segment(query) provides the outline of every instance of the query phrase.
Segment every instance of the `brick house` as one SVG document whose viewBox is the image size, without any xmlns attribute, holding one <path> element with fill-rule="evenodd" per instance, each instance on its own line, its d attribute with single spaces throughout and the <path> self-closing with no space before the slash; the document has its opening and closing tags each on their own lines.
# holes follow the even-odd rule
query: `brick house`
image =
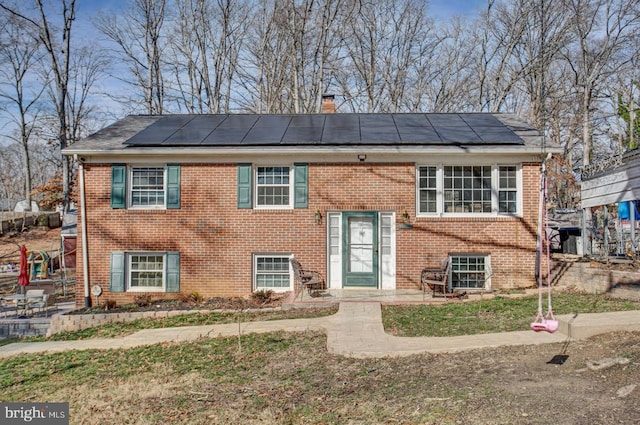
<svg viewBox="0 0 640 425">
<path fill-rule="evenodd" d="M 157 299 L 196 292 L 203 296 L 242 296 L 261 289 L 288 291 L 295 289 L 288 259 L 294 255 L 305 268 L 321 272 L 330 288 L 418 289 L 421 268 L 438 265 L 449 255 L 453 269 L 450 286 L 466 290 L 533 286 L 540 170 L 544 139 L 531 127 L 513 115 L 469 113 L 451 114 L 215 115 L 128 116 L 64 150 L 64 154 L 76 156 L 80 164 L 80 191 L 84 194 L 79 249 L 77 276 L 79 305 L 90 300 L 89 288 L 99 285 L 103 291 L 101 301 L 131 302 L 142 291 Z"/>
</svg>

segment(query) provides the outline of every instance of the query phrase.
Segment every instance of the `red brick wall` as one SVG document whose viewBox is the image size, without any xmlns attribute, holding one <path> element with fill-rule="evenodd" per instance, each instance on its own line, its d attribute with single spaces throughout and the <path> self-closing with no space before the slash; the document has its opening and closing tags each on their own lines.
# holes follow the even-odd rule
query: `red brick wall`
<svg viewBox="0 0 640 425">
<path fill-rule="evenodd" d="M 85 171 L 90 285 L 100 284 L 105 292 L 100 300 L 112 299 L 119 303 L 131 302 L 136 294 L 108 293 L 110 251 L 179 251 L 181 255 L 181 294 L 196 291 L 204 297 L 246 295 L 252 292 L 252 253 L 293 253 L 306 268 L 317 270 L 327 277 L 326 244 L 326 211 L 331 210 L 356 210 L 395 211 L 398 221 L 406 209 L 412 219 L 413 229 L 398 229 L 396 236 L 397 289 L 417 288 L 420 271 L 424 266 L 436 266 L 450 252 L 478 252 L 491 254 L 493 288 L 533 285 L 536 223 L 538 204 L 538 164 L 523 165 L 523 183 L 525 197 L 524 218 L 415 218 L 415 167 L 413 163 L 395 164 L 309 164 L 309 208 L 280 211 L 238 209 L 236 197 L 237 168 L 235 164 L 183 164 L 181 168 L 181 208 L 176 210 L 142 211 L 110 208 L 110 165 L 85 164 Z M 82 257 L 78 256 L 78 303 L 83 304 Z M 313 218 L 317 209 L 322 213 L 322 223 L 318 226 Z M 173 297 L 177 294 L 152 294 L 154 298 Z M 78 251 L 83 240 L 79 237 Z"/>
</svg>

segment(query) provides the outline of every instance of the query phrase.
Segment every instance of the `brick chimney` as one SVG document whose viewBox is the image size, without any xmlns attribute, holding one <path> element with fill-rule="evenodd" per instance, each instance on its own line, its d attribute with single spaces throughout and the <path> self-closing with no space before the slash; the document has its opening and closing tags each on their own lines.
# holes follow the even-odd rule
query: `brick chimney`
<svg viewBox="0 0 640 425">
<path fill-rule="evenodd" d="M 324 113 L 335 113 L 336 108 L 335 105 L 334 100 L 335 96 L 330 94 L 324 94 L 323 96 L 322 94 L 321 112 Z"/>
</svg>

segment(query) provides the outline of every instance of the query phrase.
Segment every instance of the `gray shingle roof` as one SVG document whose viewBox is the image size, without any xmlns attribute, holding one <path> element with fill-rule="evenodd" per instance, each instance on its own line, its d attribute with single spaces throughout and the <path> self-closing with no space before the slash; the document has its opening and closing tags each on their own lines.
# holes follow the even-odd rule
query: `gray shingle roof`
<svg viewBox="0 0 640 425">
<path fill-rule="evenodd" d="M 337 152 L 369 150 L 384 152 L 443 152 L 443 149 L 458 152 L 515 152 L 542 153 L 544 140 L 538 131 L 520 118 L 511 114 L 479 113 L 455 113 L 345 114 L 330 114 L 284 115 L 252 115 L 248 114 L 210 115 L 170 115 L 158 116 L 136 115 L 128 116 L 77 142 L 62 151 L 67 155 L 166 155 L 205 152 L 209 153 L 250 152 Z M 560 147 L 547 145 L 547 151 L 559 152 Z"/>
</svg>

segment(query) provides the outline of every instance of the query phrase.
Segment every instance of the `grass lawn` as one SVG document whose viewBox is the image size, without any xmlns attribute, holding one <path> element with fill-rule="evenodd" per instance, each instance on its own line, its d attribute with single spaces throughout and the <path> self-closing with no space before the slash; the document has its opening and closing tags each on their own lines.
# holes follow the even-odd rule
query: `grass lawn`
<svg viewBox="0 0 640 425">
<path fill-rule="evenodd" d="M 187 326 L 199 326 L 239 322 L 264 321 L 290 319 L 320 317 L 331 315 L 337 312 L 337 305 L 325 308 L 316 308 L 281 310 L 260 310 L 245 312 L 221 312 L 193 313 L 157 319 L 140 319 L 126 323 L 114 323 L 72 332 L 66 332 L 54 335 L 48 338 L 42 337 L 33 337 L 24 339 L 24 341 L 52 341 L 73 340 L 95 338 L 109 338 L 128 335 L 143 329 L 152 329 Z"/>
<path fill-rule="evenodd" d="M 95 350 L 26 354 L 0 361 L 0 401 L 68 402 L 70 406 L 70 424 L 278 424 L 432 424 L 451 425 L 463 423 L 504 424 L 524 423 L 545 425 L 566 417 L 567 412 L 580 413 L 585 420 L 570 423 L 634 423 L 624 421 L 638 415 L 631 399 L 617 403 L 609 394 L 637 379 L 637 365 L 640 360 L 640 341 L 635 334 L 622 338 L 616 335 L 604 340 L 573 342 L 569 348 L 570 361 L 561 367 L 545 363 L 561 348 L 560 344 L 498 348 L 443 355 L 424 354 L 404 358 L 352 359 L 327 353 L 325 335 L 320 332 L 291 333 L 243 334 L 240 345 L 237 337 L 204 339 L 186 343 L 166 343 L 124 350 Z M 456 328 L 445 334 L 527 329 L 537 309 L 537 298 L 497 298 L 478 302 L 422 306 L 385 307 L 383 315 L 387 328 L 397 331 L 418 328 L 417 334 L 443 334 L 443 328 Z M 557 313 L 608 311 L 640 308 L 640 304 L 598 296 L 560 294 L 553 297 Z M 622 355 L 632 360 L 628 369 L 619 368 L 591 373 L 581 371 L 586 360 Z M 236 313 L 224 316 L 183 318 L 189 325 L 239 320 Z M 136 324 L 135 328 L 183 325 L 183 321 L 147 321 Z M 546 395 L 544 409 L 531 393 L 543 387 Z M 617 417 L 615 422 L 607 415 L 613 411 Z M 274 312 L 263 312 L 274 319 Z"/>
<path fill-rule="evenodd" d="M 399 336 L 454 336 L 474 334 L 528 330 L 537 313 L 538 305 L 538 296 L 530 296 L 517 298 L 497 296 L 495 298 L 473 302 L 452 302 L 435 305 L 401 306 L 383 306 L 383 323 L 386 332 Z M 640 302 L 611 298 L 604 295 L 589 295 L 567 292 L 552 294 L 553 315 L 633 310 L 640 310 Z M 543 310 L 546 314 L 546 293 L 543 299 Z"/>
<path fill-rule="evenodd" d="M 441 380 L 422 379 L 415 372 L 422 367 L 417 361 L 395 360 L 358 360 L 329 355 L 326 350 L 326 337 L 321 333 L 310 332 L 299 334 L 278 332 L 269 334 L 243 336 L 241 351 L 235 338 L 217 338 L 181 344 L 163 344 L 127 350 L 78 351 L 50 354 L 28 354 L 0 362 L 0 401 L 64 401 L 70 403 L 70 424 L 165 424 L 169 423 L 194 424 L 242 424 L 450 423 L 464 407 L 455 403 L 462 395 Z M 433 409 L 421 407 L 424 389 L 444 399 Z M 409 415 L 414 422 L 403 422 Z M 407 392 L 408 386 L 419 392 Z"/>
</svg>

